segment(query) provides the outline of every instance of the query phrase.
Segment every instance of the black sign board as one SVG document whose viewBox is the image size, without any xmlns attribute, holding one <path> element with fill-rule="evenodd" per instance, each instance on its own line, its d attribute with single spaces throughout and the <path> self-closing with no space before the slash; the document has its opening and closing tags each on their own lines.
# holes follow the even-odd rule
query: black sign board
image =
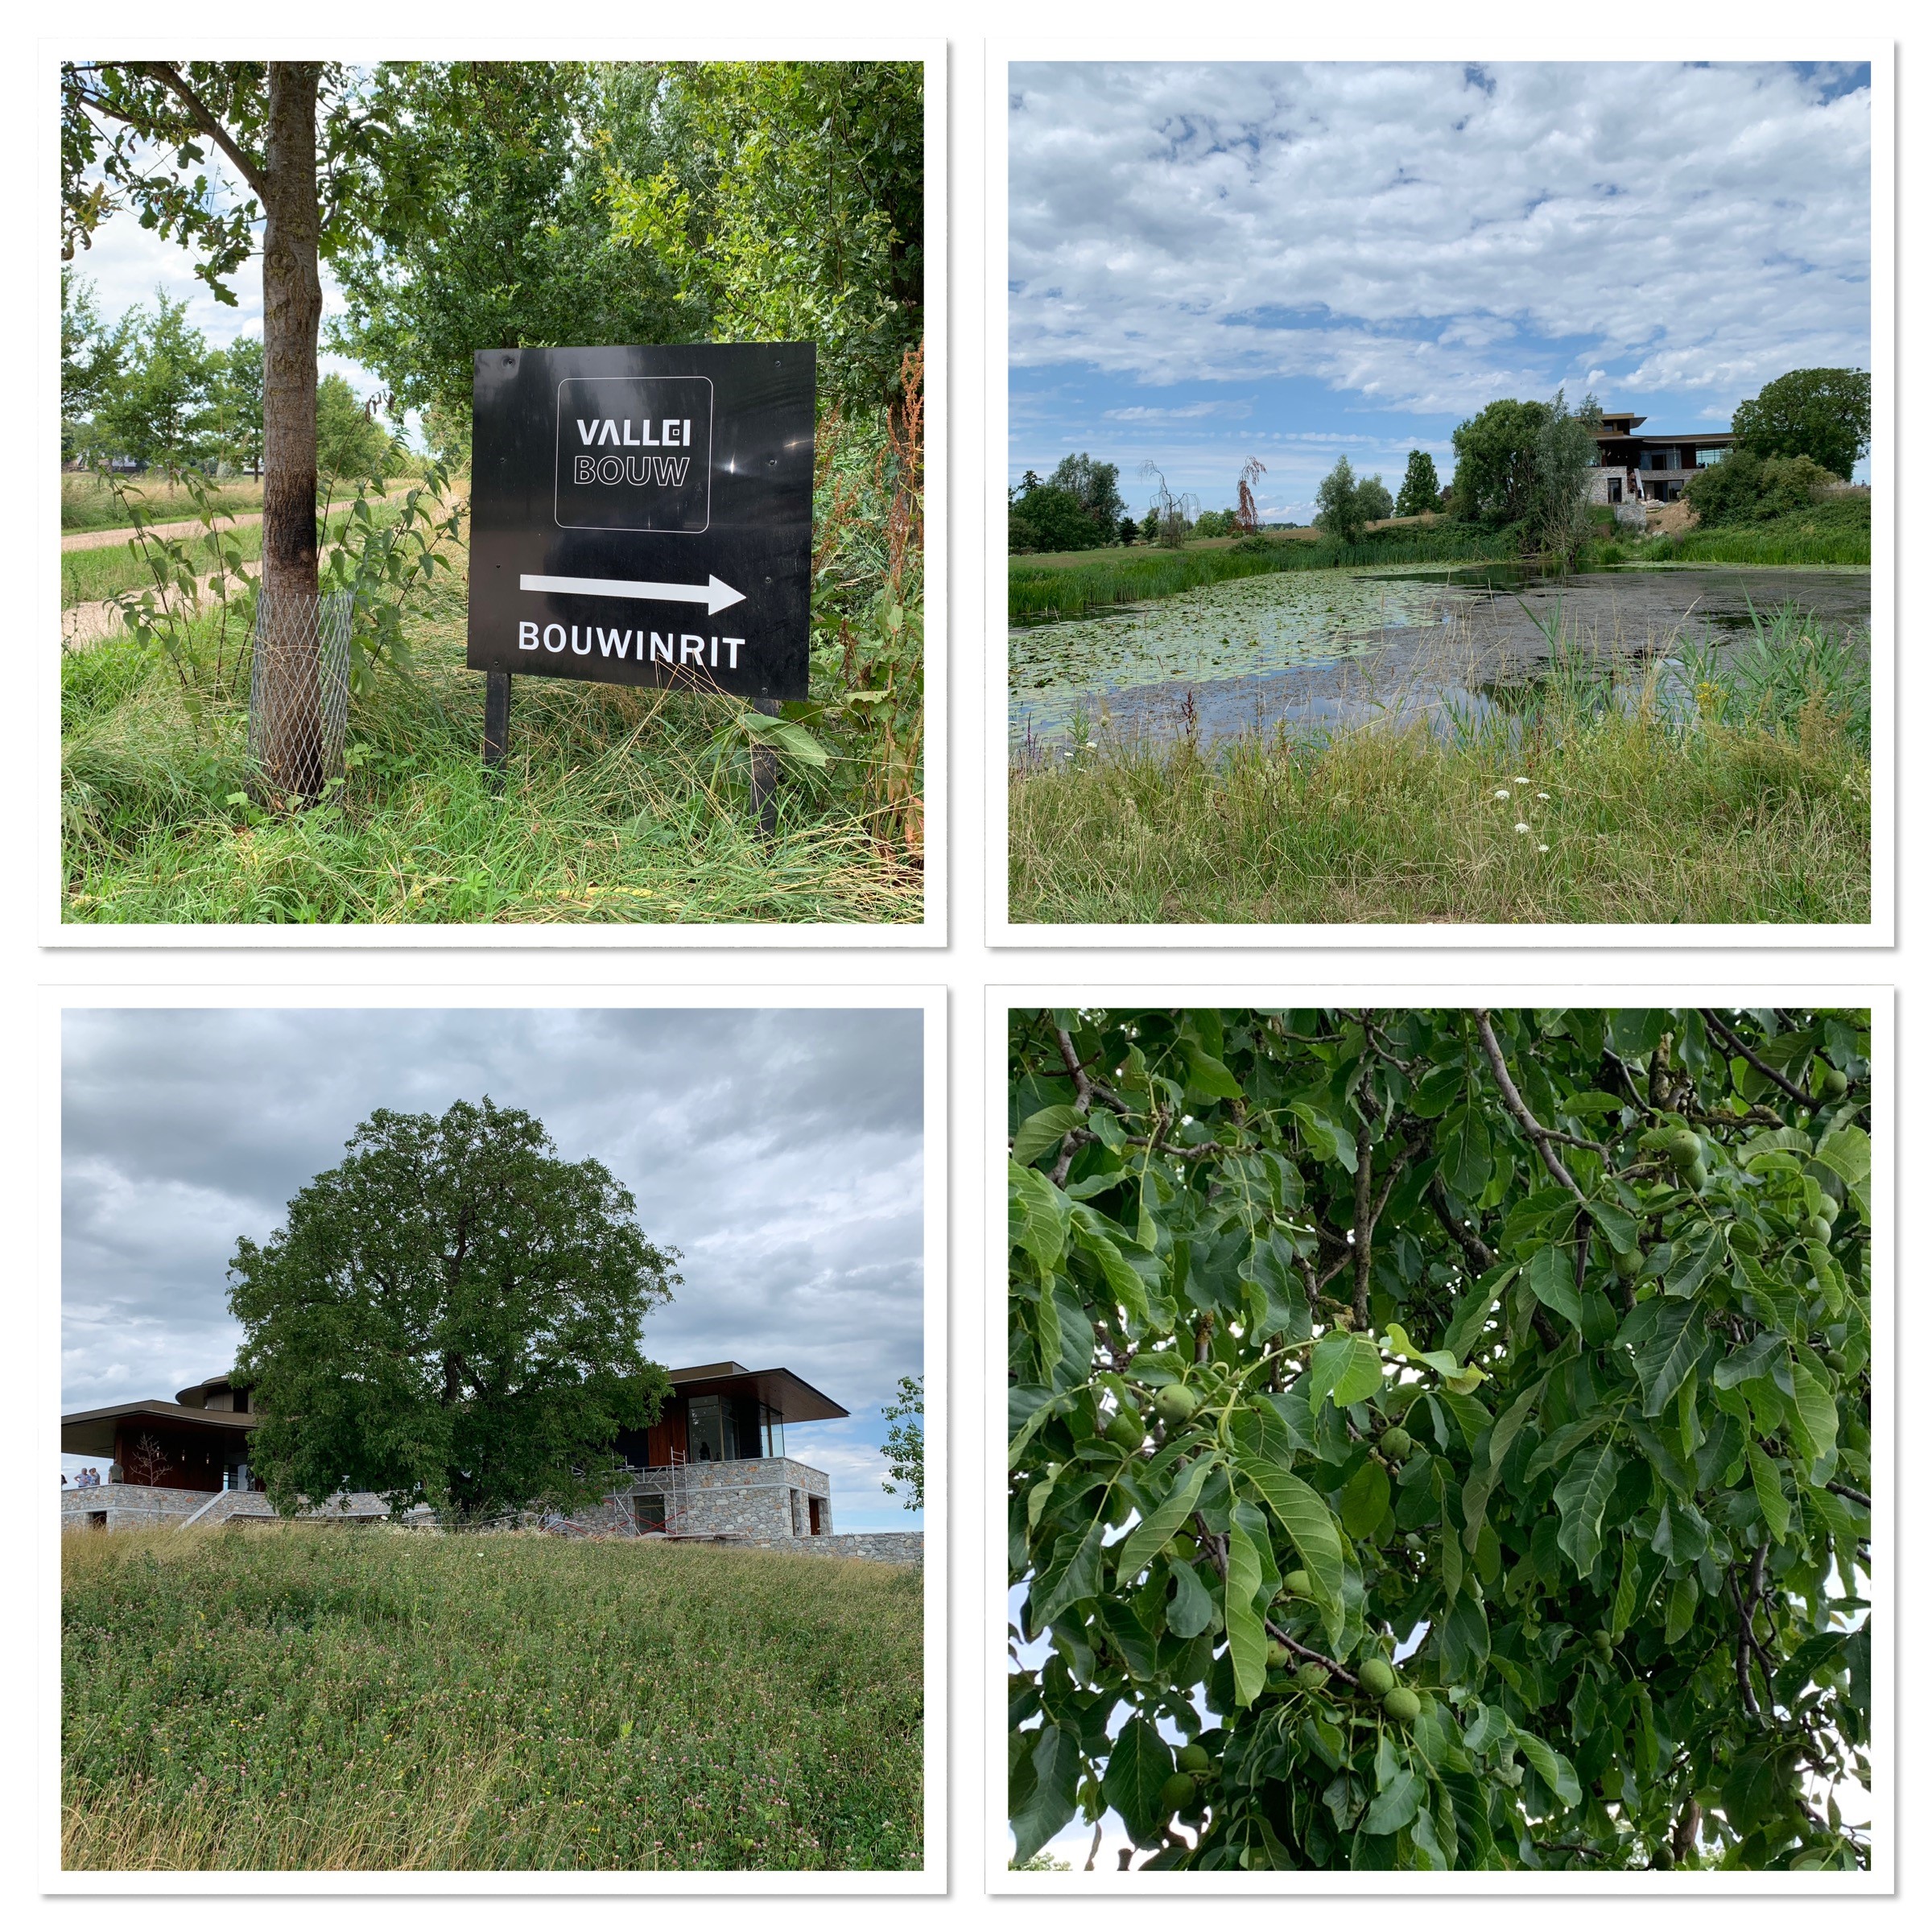
<svg viewBox="0 0 1932 1932">
<path fill-rule="evenodd" d="M 816 353 L 810 343 L 536 349 L 477 352 L 475 364 L 468 666 L 486 671 L 708 689 L 767 702 L 807 695 Z"/>
</svg>

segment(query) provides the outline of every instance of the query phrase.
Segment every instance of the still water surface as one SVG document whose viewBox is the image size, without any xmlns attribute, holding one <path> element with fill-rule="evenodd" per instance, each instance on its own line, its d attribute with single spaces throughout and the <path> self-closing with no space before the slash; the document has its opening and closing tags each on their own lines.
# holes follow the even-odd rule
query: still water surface
<svg viewBox="0 0 1932 1932">
<path fill-rule="evenodd" d="M 1245 578 L 1078 620 L 1013 629 L 1009 634 L 1009 741 L 1018 748 L 1063 740 L 1070 734 L 1167 736 L 1191 729 L 1208 741 L 1249 730 L 1344 724 L 1374 716 L 1422 716 L 1447 703 L 1480 709 L 1493 688 L 1534 681 L 1558 634 L 1572 647 L 1636 659 L 1749 632 L 1753 618 L 1791 602 L 1835 632 L 1869 627 L 1869 571 L 1702 567 L 1609 571 L 1554 578 L 1530 578 L 1504 565 L 1447 570 L 1302 571 Z"/>
</svg>

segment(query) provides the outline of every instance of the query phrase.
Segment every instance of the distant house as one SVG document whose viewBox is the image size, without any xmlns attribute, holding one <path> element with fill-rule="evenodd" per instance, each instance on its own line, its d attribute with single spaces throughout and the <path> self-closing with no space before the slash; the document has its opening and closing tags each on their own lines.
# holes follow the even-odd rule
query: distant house
<svg viewBox="0 0 1932 1932">
<path fill-rule="evenodd" d="M 850 1413 L 785 1368 L 753 1371 L 733 1360 L 671 1371 L 671 1392 L 658 1422 L 647 1430 L 621 1432 L 616 1444 L 625 1471 L 601 1505 L 572 1521 L 582 1529 L 772 1543 L 832 1534 L 829 1476 L 786 1455 L 786 1425 L 845 1418 Z M 62 1451 L 105 1465 L 102 1487 L 61 1491 L 64 1526 L 109 1528 L 272 1517 L 275 1513 L 248 1462 L 248 1438 L 262 1421 L 245 1387 L 225 1374 L 179 1391 L 172 1402 L 152 1398 L 77 1412 L 62 1417 Z M 361 1520 L 387 1516 L 379 1497 L 358 1495 L 335 1499 L 317 1514 Z"/>
<path fill-rule="evenodd" d="M 1632 414 L 1605 414 L 1596 435 L 1599 464 L 1591 481 L 1591 502 L 1612 506 L 1675 500 L 1696 472 L 1716 463 L 1735 444 L 1736 436 L 1729 431 L 1666 435 L 1638 432 L 1647 417 Z"/>
</svg>

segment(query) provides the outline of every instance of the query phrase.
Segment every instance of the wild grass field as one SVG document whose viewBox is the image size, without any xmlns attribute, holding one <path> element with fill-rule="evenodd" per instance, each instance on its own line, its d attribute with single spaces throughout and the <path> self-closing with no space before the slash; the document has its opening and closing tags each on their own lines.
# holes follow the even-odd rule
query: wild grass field
<svg viewBox="0 0 1932 1932">
<path fill-rule="evenodd" d="M 145 588 L 151 580 L 151 567 L 126 543 L 120 543 L 62 553 L 62 609 L 101 601 Z M 258 563 L 262 551 L 261 525 L 256 522 L 229 529 L 224 541 L 231 547 L 234 561 L 246 566 Z M 331 506 L 321 525 L 324 543 L 340 537 L 353 514 L 346 505 Z M 371 516 L 379 528 L 394 522 L 398 506 L 378 501 L 372 507 Z M 184 521 L 196 514 L 192 502 L 180 510 L 178 520 Z M 223 514 L 235 514 L 224 505 Z M 163 521 L 159 511 L 153 520 Z"/>
<path fill-rule="evenodd" d="M 64 472 L 60 477 L 63 533 L 130 527 L 125 504 L 101 476 L 90 472 Z M 187 486 L 156 473 L 128 479 L 128 486 L 138 492 L 143 514 L 153 522 L 190 518 L 197 514 L 197 505 Z M 263 489 L 260 478 L 241 477 L 223 480 L 210 499 L 214 506 L 227 515 L 260 513 Z"/>
<path fill-rule="evenodd" d="M 1274 533 L 1241 543 L 1212 539 L 1176 550 L 1146 547 L 1015 555 L 1009 564 L 1009 623 L 1016 625 L 1079 617 L 1094 609 L 1162 597 L 1236 578 L 1294 570 L 1476 561 L 1509 554 L 1491 535 L 1472 526 L 1446 522 L 1397 523 L 1377 528 L 1357 544 L 1341 544 L 1317 533 Z"/>
<path fill-rule="evenodd" d="M 1747 645 L 1616 668 L 1558 659 L 1548 679 L 1482 716 L 1438 713 L 1435 724 L 1238 739 L 1204 749 L 1189 740 L 1096 742 L 1019 762 L 1009 774 L 1009 917 L 1026 923 L 1843 923 L 1871 916 L 1869 665 L 1859 640 L 1807 636 L 1796 612 L 1785 611 Z"/>
<path fill-rule="evenodd" d="M 1594 547 L 1588 561 L 1598 568 L 1616 564 L 1724 564 L 1769 567 L 1869 566 L 1871 560 L 1871 501 L 1868 494 L 1850 493 L 1824 498 L 1806 508 L 1761 521 L 1694 527 L 1679 536 L 1659 536 L 1638 541 L 1611 542 Z"/>
<path fill-rule="evenodd" d="M 125 632 L 62 657 L 64 918 L 77 923 L 906 923 L 923 913 L 923 602 L 917 447 L 895 448 L 880 423 L 822 423 L 816 496 L 811 702 L 786 708 L 822 758 L 787 757 L 780 769 L 775 836 L 762 837 L 749 806 L 751 740 L 744 704 L 720 697 L 536 677 L 515 679 L 506 782 L 493 791 L 481 762 L 485 679 L 465 667 L 467 553 L 460 539 L 442 547 L 447 565 L 402 613 L 407 662 L 380 665 L 349 700 L 348 771 L 339 789 L 312 809 L 267 811 L 252 803 L 246 754 L 247 605 L 201 616 L 171 652 Z"/>
<path fill-rule="evenodd" d="M 711 1547 L 285 1525 L 251 1529 L 68 1535 L 63 1548 L 63 1857 L 68 1870 L 908 1870 L 923 1864 L 923 1589 L 919 1572 L 873 1563 Z"/>
</svg>

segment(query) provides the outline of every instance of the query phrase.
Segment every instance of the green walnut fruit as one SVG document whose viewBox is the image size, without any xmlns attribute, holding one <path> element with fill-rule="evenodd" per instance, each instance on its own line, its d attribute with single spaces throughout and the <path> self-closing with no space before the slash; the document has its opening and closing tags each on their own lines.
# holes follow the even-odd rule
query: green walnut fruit
<svg viewBox="0 0 1932 1932">
<path fill-rule="evenodd" d="M 1677 1862 L 1673 1847 L 1668 1843 L 1657 1846 L 1651 1859 L 1653 1868 L 1662 1871 L 1673 1871 Z"/>
<path fill-rule="evenodd" d="M 1828 1245 L 1832 1236 L 1832 1223 L 1821 1214 L 1810 1216 L 1806 1224 L 1806 1231 L 1813 1241 Z"/>
<path fill-rule="evenodd" d="M 1298 1687 L 1306 1692 L 1318 1693 L 1327 1689 L 1331 1681 L 1331 1674 L 1320 1665 L 1311 1661 L 1304 1662 L 1295 1672 L 1295 1681 Z"/>
<path fill-rule="evenodd" d="M 1390 1690 L 1382 1698 L 1382 1707 L 1385 1714 L 1395 1722 L 1406 1725 L 1414 1723 L 1421 1713 L 1420 1699 L 1414 1690 L 1399 1687 Z"/>
<path fill-rule="evenodd" d="M 1823 1352 L 1822 1358 L 1827 1366 L 1832 1373 L 1840 1374 L 1845 1373 L 1847 1366 L 1847 1357 L 1838 1349 L 1828 1349 Z"/>
<path fill-rule="evenodd" d="M 1130 1406 L 1123 1404 L 1109 1422 L 1106 1431 L 1107 1439 L 1117 1447 L 1129 1451 L 1137 1451 L 1142 1446 L 1146 1433 L 1146 1426 L 1139 1413 Z"/>
<path fill-rule="evenodd" d="M 1397 1682 L 1395 1671 L 1386 1661 L 1380 1657 L 1371 1657 L 1359 1666 L 1356 1674 L 1363 1691 L 1378 1698 L 1384 1697 L 1395 1689 Z"/>
<path fill-rule="evenodd" d="M 1693 1192 L 1701 1193 L 1708 1183 L 1708 1171 L 1705 1162 L 1700 1158 L 1689 1164 L 1682 1172 L 1685 1185 Z"/>
<path fill-rule="evenodd" d="M 1381 1446 L 1385 1454 L 1392 1459 L 1399 1462 L 1407 1459 L 1414 1446 L 1413 1439 L 1406 1429 L 1398 1426 L 1388 1430 L 1381 1437 Z"/>
<path fill-rule="evenodd" d="M 1155 1393 L 1153 1405 L 1157 1415 L 1162 1422 L 1171 1426 L 1185 1423 L 1193 1416 L 1199 1405 L 1199 1398 L 1192 1390 L 1181 1384 L 1172 1384 L 1162 1388 Z"/>
<path fill-rule="evenodd" d="M 1271 1670 L 1282 1670 L 1291 1662 L 1292 1653 L 1286 1646 L 1272 1639 L 1266 1646 L 1265 1657 L 1267 1667 Z"/>
<path fill-rule="evenodd" d="M 1687 1128 L 1675 1130 L 1668 1136 L 1665 1144 L 1665 1149 L 1669 1158 L 1681 1170 L 1703 1158 L 1703 1146 L 1697 1135 Z"/>
<path fill-rule="evenodd" d="M 1628 1253 L 1612 1251 L 1612 1265 L 1614 1271 L 1619 1278 L 1630 1280 L 1639 1275 L 1643 1269 L 1645 1257 L 1641 1250 L 1634 1249 Z"/>
<path fill-rule="evenodd" d="M 1594 1646 L 1600 1653 L 1606 1656 L 1609 1655 L 1613 1649 L 1613 1639 L 1608 1630 L 1600 1629 L 1592 1633 L 1591 1641 Z"/>
<path fill-rule="evenodd" d="M 1830 1194 L 1823 1194 L 1818 1212 L 1829 1222 L 1835 1224 L 1841 1212 L 1840 1203 Z"/>
<path fill-rule="evenodd" d="M 1848 1089 L 1849 1082 L 1847 1075 L 1837 1067 L 1827 1066 L 1823 1071 L 1819 1084 L 1823 1097 L 1836 1100 L 1843 1097 Z"/>
<path fill-rule="evenodd" d="M 1182 1771 L 1191 1773 L 1204 1773 L 1214 1769 L 1214 1761 L 1209 1752 L 1197 1742 L 1184 1745 L 1177 1754 L 1177 1761 Z"/>
<path fill-rule="evenodd" d="M 1283 1580 L 1283 1591 L 1286 1595 L 1299 1597 L 1308 1597 L 1311 1593 L 1311 1580 L 1306 1569 L 1298 1568 L 1288 1572 Z"/>
<path fill-rule="evenodd" d="M 1158 1801 L 1158 1810 L 1162 1816 L 1170 1816 L 1193 1806 L 1196 1801 L 1196 1790 L 1193 1778 L 1184 1772 L 1176 1772 L 1163 1783 Z"/>
</svg>

